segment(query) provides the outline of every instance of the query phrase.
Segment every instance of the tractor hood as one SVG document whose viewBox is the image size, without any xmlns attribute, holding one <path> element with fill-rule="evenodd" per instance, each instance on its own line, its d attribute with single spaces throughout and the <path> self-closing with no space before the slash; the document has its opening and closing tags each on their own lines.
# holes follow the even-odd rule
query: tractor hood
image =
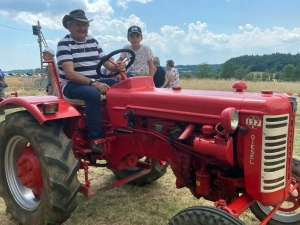
<svg viewBox="0 0 300 225">
<path fill-rule="evenodd" d="M 265 91 L 261 93 L 212 91 L 194 90 L 181 89 L 175 90 L 171 88 L 155 88 L 152 77 L 135 77 L 123 81 L 111 87 L 107 93 L 107 104 L 112 123 L 117 126 L 124 126 L 126 114 L 130 112 L 138 115 L 182 121 L 198 123 L 213 124 L 219 123 L 219 118 L 222 111 L 228 107 L 235 107 L 241 113 L 251 111 L 250 113 L 274 115 L 289 113 L 291 110 L 289 96 L 281 94 L 274 94 L 270 91 Z"/>
</svg>

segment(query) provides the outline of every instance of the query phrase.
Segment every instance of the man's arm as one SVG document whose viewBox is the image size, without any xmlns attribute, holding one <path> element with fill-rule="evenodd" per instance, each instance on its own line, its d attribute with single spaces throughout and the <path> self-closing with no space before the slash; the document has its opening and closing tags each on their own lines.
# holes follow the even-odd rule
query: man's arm
<svg viewBox="0 0 300 225">
<path fill-rule="evenodd" d="M 65 62 L 64 61 L 61 65 L 65 74 L 66 78 L 76 83 L 83 84 L 89 84 L 90 80 L 90 79 L 79 73 L 75 71 L 74 70 L 74 66 L 73 62 L 69 61 Z"/>
<path fill-rule="evenodd" d="M 155 72 L 154 65 L 152 59 L 151 59 L 147 61 L 147 63 L 149 67 L 149 77 L 150 75 L 153 79 Z"/>
<path fill-rule="evenodd" d="M 173 70 L 171 70 L 167 73 L 170 74 L 168 76 L 168 80 L 170 84 L 175 78 L 176 73 L 175 75 Z"/>
<path fill-rule="evenodd" d="M 163 88 L 169 83 L 169 79 L 168 78 L 167 73 L 165 73 L 165 79 L 164 84 L 160 87 Z"/>
<path fill-rule="evenodd" d="M 74 70 L 74 66 L 73 62 L 69 61 L 65 62 L 64 61 L 61 65 L 67 78 L 72 81 L 76 83 L 88 85 L 90 82 L 90 78 L 86 77 L 83 75 L 75 71 Z M 106 93 L 109 88 L 110 87 L 106 84 L 99 82 L 95 82 L 91 85 L 93 86 L 100 90 L 101 93 Z"/>
</svg>

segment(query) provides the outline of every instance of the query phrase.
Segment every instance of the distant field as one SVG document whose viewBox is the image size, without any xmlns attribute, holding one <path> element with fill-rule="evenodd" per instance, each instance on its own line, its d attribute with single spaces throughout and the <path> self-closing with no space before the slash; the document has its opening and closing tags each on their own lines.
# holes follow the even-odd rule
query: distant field
<svg viewBox="0 0 300 225">
<path fill-rule="evenodd" d="M 232 86 L 235 80 L 222 80 L 200 79 L 180 79 L 180 85 L 184 88 L 188 89 L 209 90 L 233 91 Z M 300 82 L 269 82 L 271 81 L 261 82 L 247 81 L 246 83 L 249 88 L 245 91 L 254 92 L 259 92 L 262 90 L 272 90 L 276 93 L 300 93 Z M 10 91 L 13 90 L 22 90 L 22 95 L 24 89 L 33 89 L 37 90 L 44 87 L 44 83 L 46 80 L 46 78 L 18 77 L 7 77 L 6 81 L 10 87 L 14 87 L 11 89 L 6 89 Z M 23 93 L 26 95 L 26 92 Z"/>
<path fill-rule="evenodd" d="M 300 93 L 300 82 L 261 82 L 247 81 L 246 83 L 248 88 L 244 91 L 253 92 L 260 92 L 263 90 L 273 90 L 274 93 L 291 93 L 296 94 Z M 232 86 L 235 81 L 236 80 L 220 80 L 200 79 L 202 80 L 195 79 L 192 79 L 188 80 L 180 80 L 180 85 L 184 88 L 190 89 L 207 90 L 233 91 Z"/>
<path fill-rule="evenodd" d="M 13 90 L 20 89 L 42 89 L 46 87 L 47 83 L 47 78 L 45 77 L 25 77 L 15 76 L 5 77 L 6 82 L 10 88 L 11 87 L 15 89 Z"/>
<path fill-rule="evenodd" d="M 72 214 L 69 220 L 64 223 L 64 225 L 89 225 L 93 224 L 98 225 L 166 225 L 171 218 L 178 212 L 183 209 L 191 206 L 202 205 L 212 206 L 214 204 L 202 199 L 196 200 L 186 188 L 180 189 L 176 189 L 175 184 L 175 178 L 170 168 L 166 175 L 157 181 L 144 187 L 135 187 L 130 185 L 126 185 L 98 195 L 94 197 L 87 198 L 80 194 L 77 197 L 79 204 L 77 208 Z M 247 82 L 248 87 L 247 91 L 254 92 L 259 92 L 262 90 L 272 90 L 277 93 L 300 93 L 300 83 L 292 83 L 284 82 L 280 83 L 272 82 Z M 231 87 L 234 82 L 233 80 L 193 80 L 180 80 L 182 88 L 193 89 L 234 91 Z M 91 181 L 94 188 L 102 187 L 110 183 L 115 180 L 112 172 L 104 168 L 91 168 L 90 173 Z M 300 105 L 298 102 L 298 108 L 295 133 L 294 154 L 298 159 L 300 154 Z M 5 213 L 5 205 L 1 197 L 0 200 L 0 225 L 12 225 L 14 224 Z M 257 225 L 259 222 L 248 209 L 241 217 L 246 225 Z M 28 89 L 17 89 L 20 95 L 46 95 L 45 90 Z M 16 90 L 15 88 L 6 88 L 7 95 Z M 78 177 L 83 181 L 83 176 L 81 172 Z M 0 122 L 5 118 L 0 115 Z M 7 114 L 13 110 L 7 110 Z"/>
</svg>

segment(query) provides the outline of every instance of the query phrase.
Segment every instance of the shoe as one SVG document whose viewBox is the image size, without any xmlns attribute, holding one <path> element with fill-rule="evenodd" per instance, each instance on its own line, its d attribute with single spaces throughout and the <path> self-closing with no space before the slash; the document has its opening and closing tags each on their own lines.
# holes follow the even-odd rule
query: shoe
<svg viewBox="0 0 300 225">
<path fill-rule="evenodd" d="M 93 153 L 102 154 L 104 152 L 104 148 L 103 143 L 101 143 L 95 144 L 91 142 L 95 142 L 93 141 L 92 140 L 89 144 L 89 146 Z"/>
</svg>

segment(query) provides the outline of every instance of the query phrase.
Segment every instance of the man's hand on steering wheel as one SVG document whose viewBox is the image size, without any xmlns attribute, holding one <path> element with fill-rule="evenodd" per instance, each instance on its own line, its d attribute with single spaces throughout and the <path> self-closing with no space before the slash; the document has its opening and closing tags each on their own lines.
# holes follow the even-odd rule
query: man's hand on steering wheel
<svg viewBox="0 0 300 225">
<path fill-rule="evenodd" d="M 101 59 L 96 69 L 97 74 L 101 77 L 103 77 L 108 78 L 113 77 L 119 74 L 119 71 L 123 79 L 126 79 L 126 74 L 125 76 L 126 69 L 127 69 L 131 66 L 135 59 L 135 54 L 132 50 L 128 49 L 121 49 L 112 52 L 109 54 L 101 58 Z M 122 53 L 120 52 L 125 52 L 130 54 L 132 56 L 129 58 L 126 59 L 128 60 L 121 62 L 122 61 L 115 62 L 110 60 L 111 57 L 117 54 Z M 104 67 L 111 71 L 111 73 L 110 75 L 102 74 L 101 69 L 102 65 L 106 66 Z M 126 66 L 125 62 L 127 61 L 129 62 Z"/>
<path fill-rule="evenodd" d="M 126 64 L 121 61 L 114 62 L 114 61 L 109 60 L 107 61 L 102 65 L 112 73 L 116 72 L 121 71 L 125 72 L 126 70 Z"/>
</svg>

